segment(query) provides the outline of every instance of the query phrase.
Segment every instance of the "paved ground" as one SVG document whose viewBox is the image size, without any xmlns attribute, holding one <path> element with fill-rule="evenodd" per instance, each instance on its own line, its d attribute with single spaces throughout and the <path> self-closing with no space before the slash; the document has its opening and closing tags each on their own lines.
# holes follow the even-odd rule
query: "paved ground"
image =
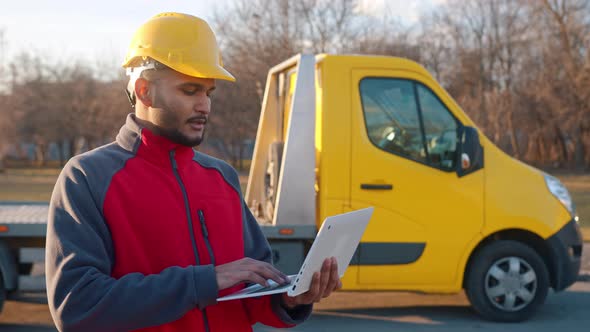
<svg viewBox="0 0 590 332">
<path fill-rule="evenodd" d="M 475 316 L 460 296 L 450 298 L 440 303 L 441 298 L 415 295 L 410 300 L 418 302 L 413 304 L 401 307 L 396 304 L 387 307 L 333 310 L 315 312 L 308 322 L 290 330 L 294 332 L 311 331 L 334 331 L 345 332 L 368 331 L 405 331 L 409 332 L 428 331 L 496 331 L 527 332 L 531 331 L 540 332 L 567 331 L 588 331 L 590 320 L 588 313 L 590 306 L 590 283 L 576 283 L 568 292 L 550 295 L 546 303 L 534 318 L 524 323 L 508 324 L 501 324 L 482 321 Z M 256 332 L 272 332 L 280 330 L 260 326 L 256 328 Z M 390 294 L 391 303 L 396 303 L 399 299 Z M 363 301 L 357 297 L 356 301 Z"/>
<path fill-rule="evenodd" d="M 534 318 L 525 323 L 515 324 L 499 324 L 482 321 L 472 312 L 464 295 L 423 295 L 408 293 L 390 293 L 380 292 L 366 293 L 340 292 L 316 306 L 316 310 L 308 322 L 290 330 L 294 332 L 313 331 L 406 331 L 471 331 L 475 329 L 483 331 L 504 331 L 508 329 L 512 332 L 524 331 L 547 332 L 556 330 L 565 331 L 587 331 L 590 324 L 590 244 L 586 244 L 584 249 L 583 268 L 583 281 L 575 284 L 566 291 L 549 295 L 546 303 Z M 0 332 L 36 332 L 55 331 L 43 296 L 29 299 L 32 303 L 8 301 L 0 318 Z M 279 330 L 262 326 L 255 326 L 255 332 L 275 332 Z"/>
<path fill-rule="evenodd" d="M 512 332 L 527 331 L 543 332 L 562 331 L 587 331 L 590 324 L 590 316 L 587 311 L 590 306 L 590 282 L 578 282 L 565 292 L 549 295 L 546 303 L 535 317 L 528 322 L 517 324 L 500 324 L 481 321 L 470 309 L 463 294 L 449 296 L 421 295 L 406 293 L 363 293 L 341 292 L 320 305 L 308 322 L 290 330 L 294 332 L 315 331 L 339 331 L 346 332 L 369 331 L 417 331 L 472 331 L 476 329 L 482 331 L 504 331 L 508 329 Z M 46 305 L 8 302 L 0 320 L 0 331 L 13 332 L 39 332 L 56 331 L 52 326 Z M 255 332 L 277 332 L 280 330 L 256 325 Z M 371 299 L 368 303 L 367 298 Z"/>
</svg>

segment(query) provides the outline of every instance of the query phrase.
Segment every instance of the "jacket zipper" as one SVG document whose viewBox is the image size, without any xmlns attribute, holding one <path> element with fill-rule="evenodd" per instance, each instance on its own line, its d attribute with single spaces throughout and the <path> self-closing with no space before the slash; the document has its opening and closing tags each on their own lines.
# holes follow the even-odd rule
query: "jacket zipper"
<svg viewBox="0 0 590 332">
<path fill-rule="evenodd" d="M 188 220 L 188 224 L 192 246 L 197 266 L 200 265 L 200 261 L 197 248 L 196 241 L 194 237 L 193 223 L 190 211 L 190 207 L 187 194 L 186 189 L 179 174 L 177 164 L 175 158 L 175 150 L 171 150 L 169 155 L 172 166 L 173 172 L 181 189 L 183 195 L 185 206 L 186 213 Z M 206 313 L 206 307 L 202 311 L 205 331 L 209 332 L 210 331 L 207 314 Z M 209 245 L 206 239 L 208 250 L 210 250 Z"/>
<path fill-rule="evenodd" d="M 198 216 L 201 224 L 203 236 L 204 236 L 206 246 L 208 250 L 209 256 L 212 264 L 215 265 L 215 257 L 214 257 L 212 248 L 209 241 L 207 228 L 206 226 L 204 214 L 202 210 L 198 210 Z"/>
</svg>

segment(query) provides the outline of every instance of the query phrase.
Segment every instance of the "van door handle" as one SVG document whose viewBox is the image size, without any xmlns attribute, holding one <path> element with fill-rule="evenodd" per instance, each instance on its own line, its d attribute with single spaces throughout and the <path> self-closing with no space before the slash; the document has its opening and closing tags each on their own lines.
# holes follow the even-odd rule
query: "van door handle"
<svg viewBox="0 0 590 332">
<path fill-rule="evenodd" d="M 365 190 L 392 190 L 393 188 L 394 187 L 390 184 L 361 184 L 360 187 Z"/>
</svg>

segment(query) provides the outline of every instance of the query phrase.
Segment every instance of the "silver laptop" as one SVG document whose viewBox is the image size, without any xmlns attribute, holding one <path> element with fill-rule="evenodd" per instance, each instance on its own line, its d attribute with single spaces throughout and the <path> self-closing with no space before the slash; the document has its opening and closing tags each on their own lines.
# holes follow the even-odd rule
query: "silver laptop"
<svg viewBox="0 0 590 332">
<path fill-rule="evenodd" d="M 298 274 L 289 276 L 291 283 L 280 285 L 269 279 L 269 286 L 262 286 L 258 284 L 254 284 L 239 291 L 217 299 L 217 301 L 225 301 L 287 292 L 289 296 L 296 296 L 309 290 L 314 272 L 320 272 L 324 259 L 335 256 L 338 264 L 338 275 L 342 278 L 352 258 L 374 210 L 373 206 L 363 209 L 327 217 L 323 223 L 317 236 L 300 269 Z"/>
</svg>

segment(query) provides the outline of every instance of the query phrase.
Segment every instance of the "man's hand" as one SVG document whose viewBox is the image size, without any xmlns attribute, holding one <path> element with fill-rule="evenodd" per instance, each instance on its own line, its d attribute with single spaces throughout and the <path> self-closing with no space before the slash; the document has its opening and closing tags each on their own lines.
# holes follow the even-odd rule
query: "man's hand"
<svg viewBox="0 0 590 332">
<path fill-rule="evenodd" d="M 221 290 L 234 286 L 240 283 L 256 283 L 264 286 L 268 286 L 267 280 L 271 279 L 279 284 L 289 283 L 289 278 L 270 264 L 262 261 L 258 261 L 250 258 L 242 258 L 242 259 L 221 265 L 215 267 L 218 287 Z"/>
<path fill-rule="evenodd" d="M 341 288 L 342 284 L 338 275 L 338 268 L 336 258 L 332 257 L 326 259 L 323 263 L 321 271 L 314 273 L 310 288 L 307 292 L 294 297 L 289 297 L 285 292 L 282 298 L 283 302 L 287 308 L 292 309 L 298 305 L 303 305 L 318 302 L 323 298 L 328 297 L 332 292 Z"/>
</svg>

